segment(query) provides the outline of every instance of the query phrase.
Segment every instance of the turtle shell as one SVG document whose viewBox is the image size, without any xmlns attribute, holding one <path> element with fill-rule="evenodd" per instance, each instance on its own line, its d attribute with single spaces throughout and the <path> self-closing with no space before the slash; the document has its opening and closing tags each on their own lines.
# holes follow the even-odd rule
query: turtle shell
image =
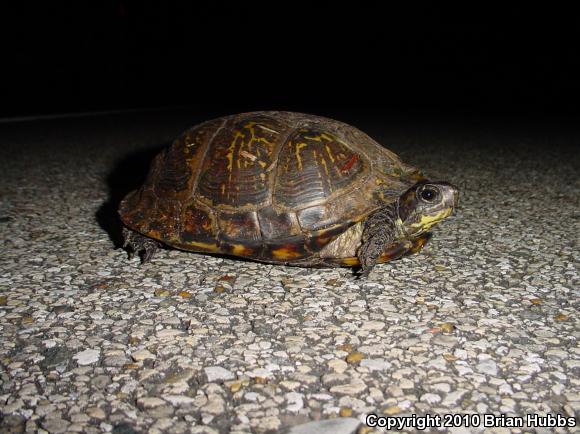
<svg viewBox="0 0 580 434">
<path fill-rule="evenodd" d="M 418 170 L 405 164 L 392 152 L 383 147 L 359 130 L 341 122 L 317 116 L 286 112 L 254 112 L 225 117 L 205 122 L 188 130 L 154 159 L 144 185 L 139 189 L 128 194 L 121 203 L 119 211 L 122 221 L 127 227 L 170 246 L 185 250 L 233 255 L 272 263 L 306 262 L 340 234 L 378 208 L 392 201 L 422 177 Z"/>
</svg>

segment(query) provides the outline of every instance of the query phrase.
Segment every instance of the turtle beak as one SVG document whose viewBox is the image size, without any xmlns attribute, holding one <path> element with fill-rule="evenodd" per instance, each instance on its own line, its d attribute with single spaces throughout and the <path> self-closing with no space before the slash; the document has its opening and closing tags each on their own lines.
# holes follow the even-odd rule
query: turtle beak
<svg viewBox="0 0 580 434">
<path fill-rule="evenodd" d="M 459 189 L 455 185 L 445 182 L 441 182 L 437 184 L 442 188 L 444 197 L 442 202 L 453 210 L 457 208 L 459 200 Z"/>
</svg>

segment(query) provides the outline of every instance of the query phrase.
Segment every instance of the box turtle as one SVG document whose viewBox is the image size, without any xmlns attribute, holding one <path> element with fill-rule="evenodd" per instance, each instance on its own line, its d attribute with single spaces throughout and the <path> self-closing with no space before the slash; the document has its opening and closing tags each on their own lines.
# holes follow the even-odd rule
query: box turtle
<svg viewBox="0 0 580 434">
<path fill-rule="evenodd" d="M 208 121 L 189 129 L 154 159 L 144 185 L 126 196 L 120 205 L 119 211 L 124 227 L 125 246 L 132 253 L 142 254 L 143 261 L 149 261 L 159 244 L 190 251 L 229 255 L 270 263 L 303 266 L 356 266 L 365 276 L 377 264 L 418 252 L 430 237 L 429 229 L 452 213 L 458 199 L 458 189 L 447 182 L 433 182 L 426 179 L 419 170 L 403 163 L 398 156 L 380 145 L 358 129 L 338 121 L 306 114 L 270 111 L 239 114 Z"/>
</svg>

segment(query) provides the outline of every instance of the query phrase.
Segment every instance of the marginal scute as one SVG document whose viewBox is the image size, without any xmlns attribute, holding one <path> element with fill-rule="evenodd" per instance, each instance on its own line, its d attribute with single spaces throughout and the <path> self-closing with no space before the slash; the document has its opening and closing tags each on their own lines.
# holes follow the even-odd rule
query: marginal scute
<svg viewBox="0 0 580 434">
<path fill-rule="evenodd" d="M 262 245 L 259 243 L 250 241 L 246 241 L 243 243 L 237 243 L 230 240 L 220 239 L 219 243 L 220 251 L 223 253 L 235 256 L 256 259 L 260 258 L 262 255 Z"/>
<path fill-rule="evenodd" d="M 181 233 L 180 239 L 184 242 L 202 242 L 209 243 L 215 241 L 217 231 L 216 228 L 215 218 L 212 212 L 201 204 L 194 201 L 192 201 L 184 207 L 181 218 L 182 222 Z"/>
<path fill-rule="evenodd" d="M 180 217 L 181 205 L 177 200 L 165 200 L 161 201 L 157 200 L 155 208 L 148 210 L 149 218 L 148 230 L 144 233 L 154 239 L 172 241 L 179 239 L 181 221 Z"/>
<path fill-rule="evenodd" d="M 283 263 L 305 258 L 312 254 L 307 249 L 305 244 L 306 238 L 302 235 L 298 235 L 285 238 L 285 239 L 271 241 L 265 244 L 265 248 L 263 254 L 264 259 Z"/>
<path fill-rule="evenodd" d="M 245 242 L 252 243 L 261 243 L 261 235 L 260 228 L 256 212 L 252 211 L 246 212 L 234 212 L 230 213 L 225 211 L 219 213 L 218 220 L 219 231 L 220 237 L 222 237 L 233 242 L 241 243 Z"/>
<path fill-rule="evenodd" d="M 279 211 L 270 206 L 258 210 L 258 217 L 263 237 L 266 240 L 287 238 L 287 237 L 300 234 L 301 230 L 295 213 L 290 211 Z"/>
<path fill-rule="evenodd" d="M 314 232 L 312 236 L 308 238 L 306 244 L 307 248 L 310 252 L 315 253 L 320 251 L 330 243 L 336 239 L 339 235 L 346 231 L 350 224 L 349 222 L 344 222 L 344 223 L 331 226 L 325 229 Z"/>
<path fill-rule="evenodd" d="M 138 230 L 139 232 L 144 233 L 149 230 L 150 214 L 151 210 L 156 206 L 156 198 L 152 191 L 147 189 L 142 188 L 128 194 L 120 204 L 120 211 L 123 221 L 128 225 Z"/>
<path fill-rule="evenodd" d="M 309 231 L 318 230 L 323 228 L 331 224 L 334 219 L 328 213 L 326 206 L 322 205 L 318 205 L 302 209 L 298 214 L 298 218 L 300 225 L 303 230 Z"/>
</svg>

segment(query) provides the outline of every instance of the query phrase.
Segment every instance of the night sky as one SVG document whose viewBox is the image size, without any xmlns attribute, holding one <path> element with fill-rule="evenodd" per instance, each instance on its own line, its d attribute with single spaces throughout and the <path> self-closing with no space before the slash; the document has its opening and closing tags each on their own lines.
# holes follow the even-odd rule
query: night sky
<svg viewBox="0 0 580 434">
<path fill-rule="evenodd" d="M 524 113 L 544 115 L 576 114 L 579 93 L 580 37 L 578 14 L 555 8 L 506 5 L 500 8 L 446 6 L 441 4 L 383 7 L 381 2 L 303 2 L 299 1 L 261 2 L 151 2 L 120 1 L 18 2 L 18 6 L 1 6 L 3 56 L 0 86 L 2 117 L 179 105 L 233 112 L 242 110 L 283 109 L 310 111 L 329 109 L 455 113 Z"/>
</svg>

